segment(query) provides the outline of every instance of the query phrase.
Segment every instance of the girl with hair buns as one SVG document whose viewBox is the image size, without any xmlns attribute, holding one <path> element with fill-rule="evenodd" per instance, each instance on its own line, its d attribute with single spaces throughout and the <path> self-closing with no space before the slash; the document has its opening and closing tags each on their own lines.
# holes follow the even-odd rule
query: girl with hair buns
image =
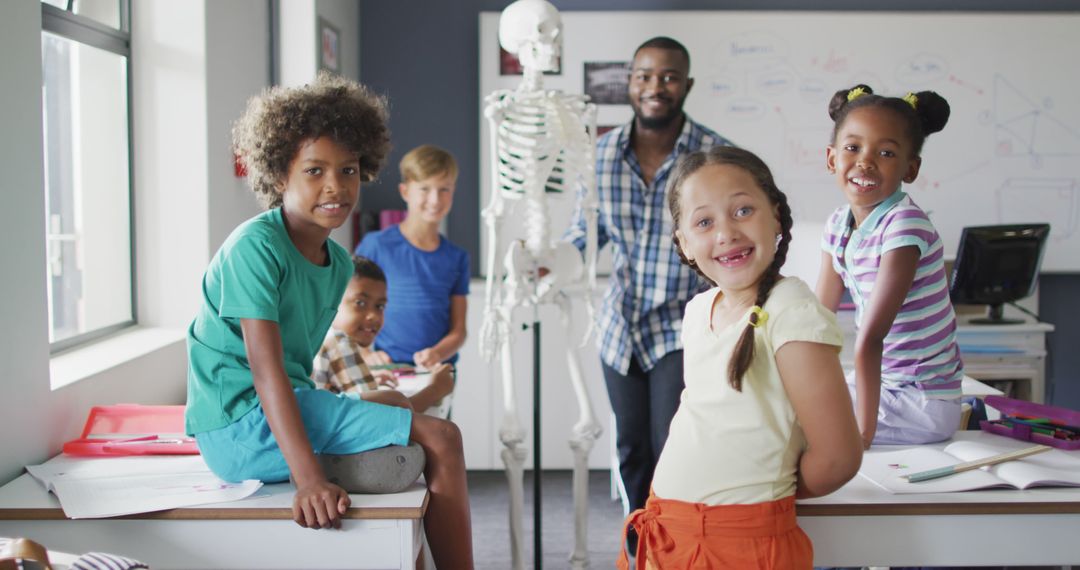
<svg viewBox="0 0 1080 570">
<path fill-rule="evenodd" d="M 644 508 L 632 513 L 626 523 L 638 532 L 637 568 L 701 568 L 809 569 L 812 564 L 812 544 L 796 523 L 794 498 L 821 496 L 836 490 L 857 472 L 863 452 L 838 357 L 842 336 L 834 315 L 821 305 L 804 281 L 780 275 L 791 237 L 792 216 L 785 195 L 778 189 L 768 168 L 755 154 L 730 146 L 688 153 L 676 167 L 667 190 L 675 230 L 673 240 L 682 261 L 700 273 L 714 287 L 694 297 L 686 307 L 681 334 L 684 351 L 685 388 L 654 475 L 652 493 Z M 618 566 L 626 569 L 629 561 L 623 555 Z"/>
<path fill-rule="evenodd" d="M 848 201 L 830 216 L 822 241 L 822 264 L 816 294 L 825 306 L 835 311 L 846 288 L 856 305 L 855 370 L 847 379 L 854 396 L 857 418 L 864 447 L 876 444 L 921 444 L 949 439 L 959 426 L 962 365 L 955 337 L 956 319 L 948 294 L 941 239 L 926 214 L 900 187 L 915 180 L 922 164 L 921 149 L 927 136 L 943 129 L 949 117 L 949 104 L 938 94 L 927 91 L 896 97 L 878 96 L 866 84 L 838 91 L 829 104 L 829 114 L 835 123 L 831 144 L 827 149 L 827 167 Z"/>
</svg>

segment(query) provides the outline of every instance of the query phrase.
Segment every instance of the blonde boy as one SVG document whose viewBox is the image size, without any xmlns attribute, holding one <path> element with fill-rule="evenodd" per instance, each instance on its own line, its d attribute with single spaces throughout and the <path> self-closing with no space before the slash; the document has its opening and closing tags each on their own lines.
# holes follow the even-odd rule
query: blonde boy
<svg viewBox="0 0 1080 570">
<path fill-rule="evenodd" d="M 443 362 L 454 363 L 466 337 L 465 322 L 470 273 L 468 253 L 439 233 L 439 226 L 452 207 L 458 168 L 453 156 L 441 148 L 431 145 L 423 145 L 408 152 L 400 162 L 401 180 L 399 191 L 407 206 L 407 218 L 399 225 L 367 234 L 356 249 L 355 254 L 370 259 L 385 271 L 389 297 L 395 301 L 387 306 L 384 327 L 375 339 L 374 350 L 364 354 L 369 364 L 408 363 L 430 369 Z"/>
</svg>

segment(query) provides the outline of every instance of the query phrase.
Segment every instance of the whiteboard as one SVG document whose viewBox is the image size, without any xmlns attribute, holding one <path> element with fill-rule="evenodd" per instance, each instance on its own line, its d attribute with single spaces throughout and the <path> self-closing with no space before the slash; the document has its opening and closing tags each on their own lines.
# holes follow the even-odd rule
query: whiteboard
<svg viewBox="0 0 1080 570">
<path fill-rule="evenodd" d="M 560 75 L 544 76 L 545 88 L 584 93 L 584 63 L 630 61 L 635 48 L 651 36 L 668 35 L 687 45 L 695 84 L 684 107 L 691 117 L 765 159 L 791 202 L 799 236 L 792 252 L 815 253 L 821 225 L 844 198 L 825 168 L 825 151 L 833 125 L 827 114 L 827 101 L 836 90 L 864 82 L 886 96 L 928 89 L 941 93 L 952 105 L 952 118 L 942 132 L 929 136 L 923 150 L 923 166 L 917 181 L 904 188 L 929 215 L 943 239 L 947 257 L 954 257 L 963 226 L 1006 223 L 1049 222 L 1052 228 L 1042 269 L 1046 272 L 1080 271 L 1080 15 L 1073 13 L 951 13 L 674 11 L 670 12 L 563 12 L 564 42 Z M 517 87 L 521 76 L 499 75 L 497 12 L 484 12 L 480 24 L 480 94 Z M 488 132 L 481 113 L 481 209 L 490 197 Z M 618 125 L 631 120 L 629 105 L 599 105 L 598 125 Z M 569 223 L 574 201 L 569 195 L 550 207 L 555 236 Z"/>
</svg>

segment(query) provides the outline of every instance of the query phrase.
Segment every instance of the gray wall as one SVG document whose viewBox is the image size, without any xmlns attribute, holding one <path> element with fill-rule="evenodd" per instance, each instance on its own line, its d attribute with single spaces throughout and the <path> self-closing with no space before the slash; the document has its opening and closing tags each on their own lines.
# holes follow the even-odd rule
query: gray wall
<svg viewBox="0 0 1080 570">
<path fill-rule="evenodd" d="M 1080 300 L 1077 295 L 1080 291 L 1080 274 L 1055 274 L 1041 276 L 1039 294 L 1039 313 L 1041 320 L 1053 324 L 1056 330 L 1048 336 L 1048 348 L 1050 355 L 1047 372 L 1048 380 L 1048 401 L 1053 404 L 1080 411 L 1080 349 Z"/>
<path fill-rule="evenodd" d="M 480 221 L 479 188 L 479 131 L 480 112 L 478 35 L 480 11 L 501 11 L 510 1 L 464 0 L 449 2 L 409 2 L 367 2 L 361 3 L 360 38 L 361 81 L 390 98 L 393 150 L 379 180 L 365 188 L 363 206 L 370 209 L 405 208 L 396 191 L 398 162 L 405 151 L 425 142 L 440 145 L 452 152 L 459 162 L 460 171 L 454 207 L 448 221 L 449 239 L 471 251 L 474 274 L 478 274 Z M 1048 338 L 1052 357 L 1049 373 L 1054 404 L 1080 409 L 1080 357 L 1074 349 L 1080 345 L 1080 305 L 1073 300 L 1080 291 L 1080 274 L 1050 275 L 1041 282 L 1040 315 L 1059 328 Z M 815 10 L 878 11 L 1078 11 L 1077 3 L 1067 0 L 930 0 L 892 1 L 873 6 L 864 1 L 832 0 L 813 3 Z M 580 0 L 573 2 L 555 0 L 554 4 L 561 10 L 804 10 L 807 3 L 801 0 L 764 1 L 744 0 L 709 1 L 705 0 Z"/>
</svg>

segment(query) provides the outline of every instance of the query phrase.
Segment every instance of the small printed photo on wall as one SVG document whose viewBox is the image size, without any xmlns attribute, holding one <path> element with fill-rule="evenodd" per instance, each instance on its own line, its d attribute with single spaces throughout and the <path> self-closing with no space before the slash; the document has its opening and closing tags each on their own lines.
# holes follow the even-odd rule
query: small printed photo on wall
<svg viewBox="0 0 1080 570">
<path fill-rule="evenodd" d="M 335 73 L 339 73 L 341 68 L 339 58 L 340 51 L 339 46 L 339 41 L 340 35 L 338 29 L 325 20 L 320 17 L 318 38 L 319 44 L 318 48 L 319 60 L 318 64 L 319 69 L 329 71 Z"/>
<path fill-rule="evenodd" d="M 600 105 L 624 105 L 629 104 L 628 90 L 629 84 L 630 62 L 623 61 L 619 62 L 585 62 L 583 66 L 584 70 L 584 90 L 593 103 Z"/>
</svg>

